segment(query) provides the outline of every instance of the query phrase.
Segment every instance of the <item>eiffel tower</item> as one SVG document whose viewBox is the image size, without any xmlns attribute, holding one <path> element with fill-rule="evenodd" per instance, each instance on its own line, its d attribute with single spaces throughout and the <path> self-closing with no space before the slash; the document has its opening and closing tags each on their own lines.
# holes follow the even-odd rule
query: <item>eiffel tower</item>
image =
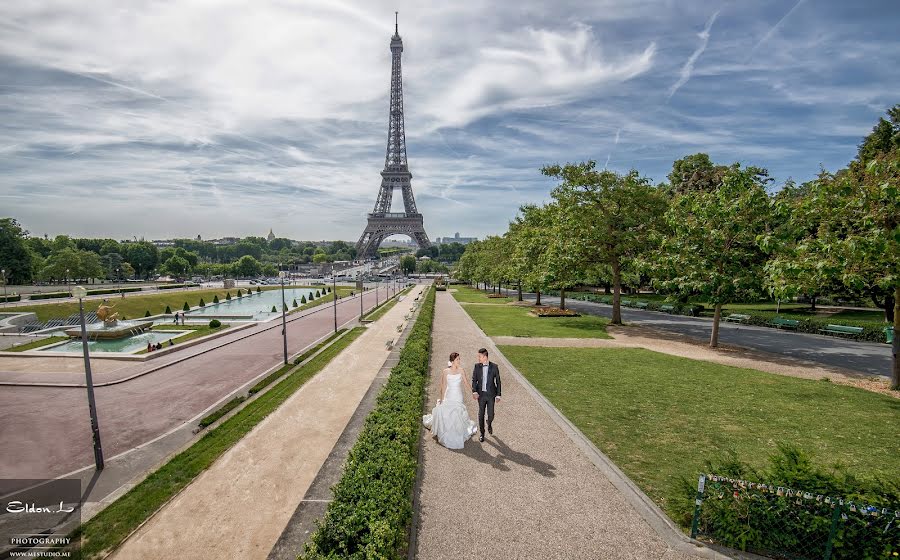
<svg viewBox="0 0 900 560">
<path fill-rule="evenodd" d="M 368 214 L 368 223 L 357 244 L 357 258 L 366 258 L 375 257 L 377 249 L 384 239 L 395 234 L 405 234 L 412 238 L 420 248 L 428 248 L 431 244 L 424 229 L 423 216 L 417 210 L 411 186 L 412 175 L 409 171 L 407 161 L 404 124 L 401 66 L 402 40 L 399 34 L 395 11 L 395 34 L 391 37 L 390 48 L 392 55 L 391 89 L 388 134 L 385 164 L 384 169 L 381 173 L 382 181 L 373 212 Z M 391 212 L 391 204 L 394 189 L 402 189 L 404 212 Z"/>
</svg>

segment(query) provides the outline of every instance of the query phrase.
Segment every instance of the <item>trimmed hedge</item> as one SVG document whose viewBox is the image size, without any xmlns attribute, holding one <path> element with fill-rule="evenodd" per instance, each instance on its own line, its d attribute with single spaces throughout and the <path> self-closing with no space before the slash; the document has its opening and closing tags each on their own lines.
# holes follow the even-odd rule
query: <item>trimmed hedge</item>
<svg viewBox="0 0 900 560">
<path fill-rule="evenodd" d="M 195 287 L 199 285 L 195 283 L 186 283 L 184 284 L 170 284 L 158 285 L 157 288 L 159 290 L 165 290 L 182 288 L 189 287 Z"/>
<path fill-rule="evenodd" d="M 21 296 L 19 295 L 9 295 L 7 296 L 0 296 L 0 302 L 16 302 L 21 300 Z"/>
<path fill-rule="evenodd" d="M 86 295 L 98 295 L 113 294 L 124 293 L 137 292 L 142 291 L 142 287 L 132 287 L 128 288 L 110 289 L 105 289 L 89 290 Z"/>
<path fill-rule="evenodd" d="M 63 298 L 70 297 L 70 292 L 49 292 L 47 293 L 37 293 L 33 294 L 28 298 L 31 300 L 37 300 L 50 299 Z"/>
<path fill-rule="evenodd" d="M 412 493 L 417 471 L 418 447 L 425 386 L 428 375 L 435 292 L 431 289 L 421 308 L 419 316 L 391 374 L 348 457 L 342 478 L 333 488 L 333 499 L 300 557 L 307 560 L 330 558 L 406 558 L 408 529 L 412 516 Z"/>
<path fill-rule="evenodd" d="M 217 319 L 212 319 L 209 323 L 209 328 L 214 329 L 220 328 L 222 326 L 221 322 Z"/>
</svg>

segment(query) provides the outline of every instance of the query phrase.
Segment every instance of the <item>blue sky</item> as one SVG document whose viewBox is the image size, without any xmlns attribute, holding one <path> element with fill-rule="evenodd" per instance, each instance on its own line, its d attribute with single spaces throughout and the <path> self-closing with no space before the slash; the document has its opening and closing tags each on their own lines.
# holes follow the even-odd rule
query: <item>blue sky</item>
<svg viewBox="0 0 900 560">
<path fill-rule="evenodd" d="M 504 231 L 521 203 L 545 201 L 554 183 L 538 173 L 544 164 L 591 159 L 618 172 L 633 169 L 662 182 L 675 159 L 704 150 L 718 163 L 740 162 L 768 168 L 778 185 L 844 166 L 855 154 L 857 144 L 889 106 L 900 102 L 900 1 L 803 0 L 738 2 L 610 0 L 498 3 L 485 0 L 453 3 L 308 1 L 35 2 L 9 3 L 0 16 L 0 215 L 17 217 L 33 234 L 159 238 L 275 234 L 298 239 L 357 239 L 375 202 L 385 151 L 393 12 L 400 10 L 408 155 L 417 202 L 430 236 L 480 236 Z"/>
</svg>

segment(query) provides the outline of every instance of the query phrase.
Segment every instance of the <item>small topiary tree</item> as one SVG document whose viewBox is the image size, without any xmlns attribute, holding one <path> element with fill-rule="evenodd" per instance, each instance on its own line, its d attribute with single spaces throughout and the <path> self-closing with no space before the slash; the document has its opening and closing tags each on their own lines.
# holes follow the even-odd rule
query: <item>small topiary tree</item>
<svg viewBox="0 0 900 560">
<path fill-rule="evenodd" d="M 201 298 L 199 304 L 200 307 L 205 307 L 205 302 L 203 298 Z"/>
<path fill-rule="evenodd" d="M 170 306 L 167 305 L 165 310 L 165 314 L 172 314 L 172 312 Z"/>
<path fill-rule="evenodd" d="M 182 310 L 185 311 L 189 311 L 190 309 L 190 308 L 187 302 L 184 302 L 184 304 Z"/>
<path fill-rule="evenodd" d="M 283 304 L 283 311 L 286 312 L 288 311 L 288 308 L 286 304 L 287 303 Z"/>
<path fill-rule="evenodd" d="M 298 307 L 298 304 L 296 298 L 294 298 L 292 304 L 292 305 L 294 308 Z M 304 300 L 303 303 L 306 303 Z"/>
<path fill-rule="evenodd" d="M 237 297 L 240 298 L 242 297 L 242 290 L 239 288 L 237 292 Z"/>
<path fill-rule="evenodd" d="M 276 305 L 275 307 L 273 304 L 271 311 L 273 313 L 277 313 Z"/>
<path fill-rule="evenodd" d="M 314 296 L 313 292 L 309 292 L 309 301 L 310 301 L 314 300 L 317 295 L 316 293 Z"/>
<path fill-rule="evenodd" d="M 256 292 L 259 293 L 261 293 L 261 287 L 257 286 Z"/>
<path fill-rule="evenodd" d="M 230 301 L 232 298 L 229 291 L 228 293 L 227 291 L 226 296 L 226 300 Z"/>
<path fill-rule="evenodd" d="M 217 295 L 218 294 L 214 295 L 213 303 L 216 304 L 220 303 L 219 302 L 219 299 Z"/>
<path fill-rule="evenodd" d="M 217 319 L 212 319 L 209 323 L 209 327 L 213 329 L 220 328 L 221 326 L 221 322 Z"/>
<path fill-rule="evenodd" d="M 151 315 L 151 314 L 149 310 L 146 310 L 145 313 L 144 317 L 150 317 Z"/>
<path fill-rule="evenodd" d="M 305 296 L 301 296 L 301 303 L 305 304 L 307 301 Z"/>
</svg>

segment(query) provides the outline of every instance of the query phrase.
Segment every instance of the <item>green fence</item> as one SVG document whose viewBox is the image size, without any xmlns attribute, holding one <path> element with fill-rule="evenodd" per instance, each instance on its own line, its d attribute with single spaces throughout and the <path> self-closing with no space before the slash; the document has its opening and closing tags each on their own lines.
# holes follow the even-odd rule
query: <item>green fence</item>
<svg viewBox="0 0 900 560">
<path fill-rule="evenodd" d="M 777 559 L 803 560 L 860 559 L 894 559 L 900 554 L 900 511 L 794 489 L 708 474 L 699 477 L 694 513 L 690 535 L 702 541 Z"/>
</svg>

